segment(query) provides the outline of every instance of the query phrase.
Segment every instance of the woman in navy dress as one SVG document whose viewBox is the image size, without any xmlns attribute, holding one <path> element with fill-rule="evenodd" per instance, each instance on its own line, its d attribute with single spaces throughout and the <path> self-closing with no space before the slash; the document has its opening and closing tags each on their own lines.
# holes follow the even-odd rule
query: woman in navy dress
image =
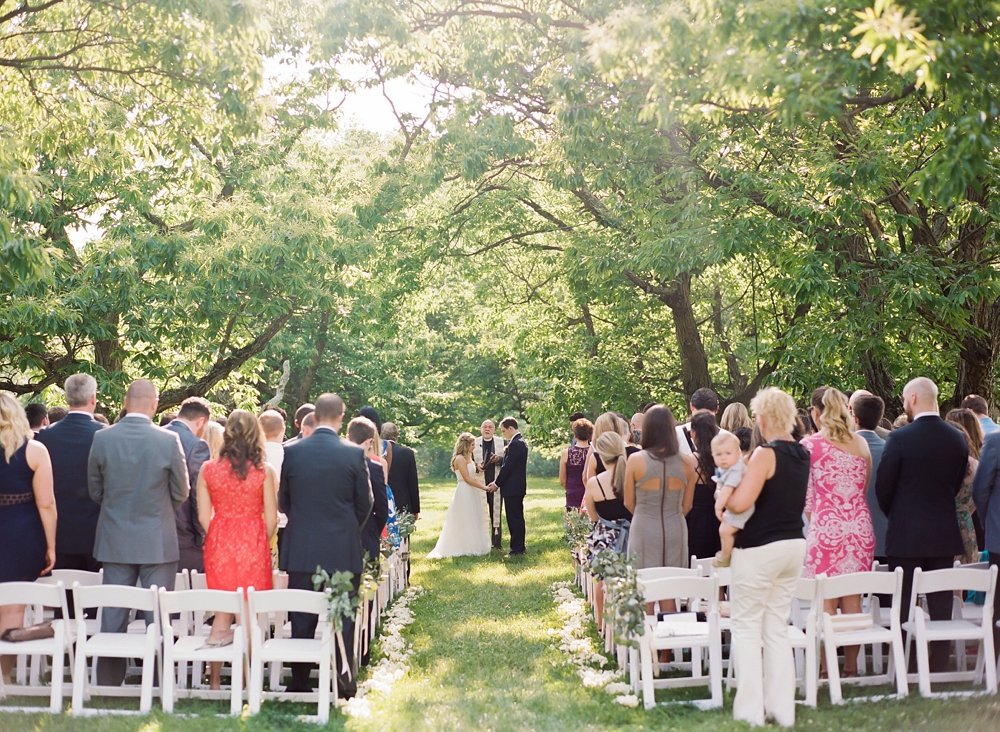
<svg viewBox="0 0 1000 732">
<path fill-rule="evenodd" d="M 46 447 L 35 440 L 23 409 L 12 396 L 0 392 L 0 582 L 35 581 L 41 575 L 49 572 L 55 563 L 56 512 L 50 459 Z M 0 607 L 0 633 L 9 628 L 23 627 L 25 605 L 7 605 Z M 7 680 L 13 665 L 14 656 L 0 657 L 0 671 Z"/>
</svg>

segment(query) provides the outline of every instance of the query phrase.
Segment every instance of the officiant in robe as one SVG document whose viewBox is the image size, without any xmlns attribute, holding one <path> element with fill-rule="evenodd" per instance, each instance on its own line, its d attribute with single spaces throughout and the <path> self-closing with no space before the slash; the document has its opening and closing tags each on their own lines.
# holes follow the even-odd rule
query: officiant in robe
<svg viewBox="0 0 1000 732">
<path fill-rule="evenodd" d="M 494 481 L 504 453 L 505 445 L 503 438 L 495 434 L 495 424 L 490 420 L 486 420 L 481 426 L 481 435 L 475 439 L 473 451 L 473 458 L 478 472 L 484 474 L 484 482 L 488 485 Z M 495 491 L 486 495 L 489 513 L 492 546 L 498 549 L 502 548 L 502 532 L 501 528 L 502 498 L 500 491 Z"/>
</svg>

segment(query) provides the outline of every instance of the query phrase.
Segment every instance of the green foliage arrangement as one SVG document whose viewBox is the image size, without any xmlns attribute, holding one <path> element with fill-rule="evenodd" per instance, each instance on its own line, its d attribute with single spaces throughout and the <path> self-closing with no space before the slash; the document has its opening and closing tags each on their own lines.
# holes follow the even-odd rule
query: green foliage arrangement
<svg viewBox="0 0 1000 732">
<path fill-rule="evenodd" d="M 416 517 L 404 508 L 399 508 L 396 517 L 400 540 L 404 541 L 412 534 L 415 528 Z"/>
<path fill-rule="evenodd" d="M 617 642 L 636 649 L 644 631 L 645 614 L 646 610 L 645 603 L 637 582 L 637 574 L 634 560 L 609 548 L 604 548 L 593 557 L 591 565 L 595 575 L 602 576 L 610 596 L 604 607 L 604 620 L 613 624 Z"/>
<path fill-rule="evenodd" d="M 323 592 L 327 603 L 327 616 L 333 626 L 334 631 L 338 633 L 342 632 L 345 617 L 353 617 L 361 599 L 353 591 L 353 572 L 336 572 L 329 574 L 318 565 L 313 577 L 314 590 Z"/>
<path fill-rule="evenodd" d="M 593 525 L 589 517 L 585 512 L 578 510 L 566 511 L 563 517 L 564 531 L 564 540 L 569 547 L 572 554 L 585 564 L 587 555 L 587 540 L 590 535 Z"/>
</svg>

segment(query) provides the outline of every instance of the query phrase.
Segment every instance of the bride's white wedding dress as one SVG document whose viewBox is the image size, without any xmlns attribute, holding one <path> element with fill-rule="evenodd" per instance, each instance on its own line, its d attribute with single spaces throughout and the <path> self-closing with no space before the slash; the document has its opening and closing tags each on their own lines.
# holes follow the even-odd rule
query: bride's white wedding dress
<svg viewBox="0 0 1000 732">
<path fill-rule="evenodd" d="M 434 548 L 427 556 L 432 559 L 457 556 L 480 555 L 488 555 L 491 550 L 486 499 L 487 493 L 463 481 L 460 471 L 454 471 L 458 480 L 456 489 L 446 515 L 442 531 Z M 475 475 L 475 463 L 469 460 L 467 473 Z"/>
</svg>

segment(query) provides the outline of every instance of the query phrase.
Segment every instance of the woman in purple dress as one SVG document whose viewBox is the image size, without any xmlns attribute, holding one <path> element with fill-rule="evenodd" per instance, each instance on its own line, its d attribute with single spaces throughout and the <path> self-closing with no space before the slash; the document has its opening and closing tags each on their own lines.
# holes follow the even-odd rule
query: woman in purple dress
<svg viewBox="0 0 1000 732">
<path fill-rule="evenodd" d="M 559 470 L 560 482 L 566 492 L 566 510 L 578 509 L 582 507 L 585 491 L 585 484 L 583 480 L 583 474 L 593 432 L 593 424 L 588 420 L 584 418 L 572 422 L 572 428 L 576 442 L 564 451 L 561 456 Z"/>
</svg>

